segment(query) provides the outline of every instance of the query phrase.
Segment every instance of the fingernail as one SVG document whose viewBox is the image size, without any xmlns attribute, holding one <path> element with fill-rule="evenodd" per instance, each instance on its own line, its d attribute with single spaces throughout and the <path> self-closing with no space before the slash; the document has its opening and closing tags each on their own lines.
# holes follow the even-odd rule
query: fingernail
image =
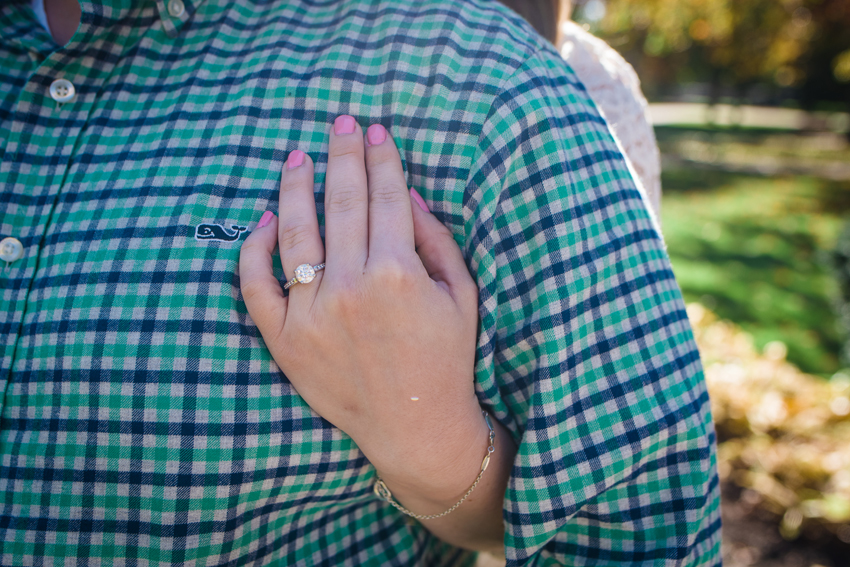
<svg viewBox="0 0 850 567">
<path fill-rule="evenodd" d="M 268 225 L 271 221 L 274 215 L 271 211 L 266 211 L 262 216 L 257 225 L 256 229 L 262 228 Z"/>
<path fill-rule="evenodd" d="M 417 203 L 424 212 L 430 212 L 429 208 L 423 199 L 414 188 L 410 188 L 410 192 L 412 196 Z"/>
<path fill-rule="evenodd" d="M 387 138 L 387 134 L 386 130 L 382 125 L 378 124 L 372 124 L 367 130 L 367 140 L 370 145 L 379 145 L 383 143 Z"/>
<path fill-rule="evenodd" d="M 356 127 L 356 123 L 353 117 L 346 115 L 341 115 L 336 118 L 334 125 L 334 130 L 336 135 L 342 135 L 354 133 Z"/>
<path fill-rule="evenodd" d="M 305 155 L 303 151 L 299 150 L 295 150 L 289 154 L 287 161 L 287 169 L 290 170 L 297 167 L 301 166 L 303 164 Z"/>
</svg>

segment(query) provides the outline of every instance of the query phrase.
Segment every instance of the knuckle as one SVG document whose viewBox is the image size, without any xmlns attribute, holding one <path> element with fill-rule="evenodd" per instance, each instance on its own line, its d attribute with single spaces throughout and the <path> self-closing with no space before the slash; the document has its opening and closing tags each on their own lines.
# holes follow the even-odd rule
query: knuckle
<svg viewBox="0 0 850 567">
<path fill-rule="evenodd" d="M 279 247 L 283 250 L 290 250 L 301 246 L 310 240 L 311 236 L 309 227 L 302 223 L 294 222 L 285 224 L 280 228 L 279 237 Z"/>
<path fill-rule="evenodd" d="M 368 152 L 367 159 L 370 167 L 382 168 L 395 165 L 396 164 L 400 164 L 400 158 L 397 152 L 393 151 L 388 144 L 383 144 L 379 146 L 372 146 Z"/>
<path fill-rule="evenodd" d="M 413 288 L 417 280 L 417 275 L 410 264 L 401 261 L 389 260 L 381 262 L 372 268 L 371 272 L 372 280 L 379 283 L 381 288 L 400 290 L 408 290 Z"/>
<path fill-rule="evenodd" d="M 326 213 L 335 214 L 346 213 L 354 211 L 362 208 L 365 202 L 362 192 L 355 185 L 344 185 L 336 188 L 332 191 L 328 193 L 326 204 Z"/>
<path fill-rule="evenodd" d="M 409 207 L 409 199 L 408 195 L 393 184 L 389 182 L 379 182 L 372 189 L 370 193 L 370 205 L 381 206 L 385 206 L 395 208 L 401 206 Z"/>
<path fill-rule="evenodd" d="M 331 290 L 329 290 L 327 297 L 327 308 L 330 314 L 339 322 L 343 322 L 349 319 L 356 321 L 359 317 L 360 306 L 362 302 L 361 291 L 350 281 L 342 280 L 336 282 Z"/>
<path fill-rule="evenodd" d="M 332 294 L 328 299 L 327 308 L 328 312 L 334 319 L 338 327 L 342 329 L 349 329 L 359 320 L 361 320 L 359 306 L 356 296 L 344 293 Z"/>
<path fill-rule="evenodd" d="M 355 141 L 356 135 L 350 139 L 338 139 L 330 146 L 328 154 L 329 160 L 350 160 L 362 163 L 362 141 Z"/>
<path fill-rule="evenodd" d="M 299 192 L 304 190 L 304 183 L 294 175 L 288 174 L 286 178 L 280 182 L 280 191 L 281 195 L 289 195 L 298 194 Z M 312 190 L 312 185 L 310 187 Z"/>
</svg>

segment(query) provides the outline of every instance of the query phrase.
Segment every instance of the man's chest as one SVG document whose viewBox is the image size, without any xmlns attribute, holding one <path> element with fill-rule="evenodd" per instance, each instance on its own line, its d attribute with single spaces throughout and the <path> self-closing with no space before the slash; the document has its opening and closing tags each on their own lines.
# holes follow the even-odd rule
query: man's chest
<svg viewBox="0 0 850 567">
<path fill-rule="evenodd" d="M 9 493 L 18 507 L 47 506 L 70 518 L 76 507 L 100 509 L 105 521 L 118 521 L 129 511 L 141 509 L 152 525 L 186 522 L 185 514 L 197 513 L 202 521 L 220 521 L 239 505 L 263 506 L 283 493 L 294 501 L 348 498 L 369 493 L 370 466 L 348 437 L 312 412 L 278 369 L 248 315 L 240 295 L 237 265 L 241 243 L 265 210 L 277 210 L 280 163 L 296 147 L 317 156 L 325 143 L 327 103 L 314 96 L 297 98 L 294 92 L 320 88 L 328 80 L 321 74 L 295 77 L 265 60 L 267 52 L 244 56 L 238 66 L 222 55 L 187 52 L 178 62 L 140 52 L 155 47 L 142 39 L 133 53 L 118 58 L 21 68 L 17 78 L 4 81 L 2 110 L 3 158 L 0 168 L 0 236 L 21 242 L 22 256 L 2 265 L 3 311 L 2 377 L 5 381 L 0 452 L 6 459 L 4 478 L 25 479 Z M 73 97 L 59 101 L 72 88 Z"/>
<path fill-rule="evenodd" d="M 459 208 L 475 134 L 463 124 L 481 119 L 477 113 L 457 110 L 459 102 L 438 83 L 427 91 L 409 75 L 375 76 L 381 71 L 328 46 L 305 52 L 270 34 L 262 45 L 241 49 L 224 46 L 214 37 L 180 49 L 143 36 L 128 53 L 101 53 L 98 60 L 34 63 L 3 84 L 2 129 L 6 134 L 0 173 L 0 235 L 20 240 L 24 254 L 3 272 L 2 371 L 6 384 L 0 454 L 16 456 L 7 477 L 29 479 L 13 491 L 17 506 L 52 506 L 63 515 L 74 513 L 66 498 L 101 494 L 103 515 L 115 519 L 133 509 L 152 510 L 151 523 L 173 523 L 174 514 L 199 514 L 202 521 L 215 521 L 240 506 L 272 506 L 283 493 L 297 515 L 300 504 L 368 498 L 372 469 L 350 439 L 311 411 L 276 367 L 241 301 L 237 266 L 241 243 L 265 210 L 277 211 L 280 166 L 292 149 L 309 152 L 317 167 L 316 200 L 321 223 L 327 133 L 337 114 L 353 114 L 361 123 L 382 122 L 396 135 L 413 187 L 439 187 L 446 209 Z M 59 79 L 73 86 L 74 96 L 63 102 L 55 97 Z M 98 503 L 85 500 L 86 511 Z"/>
</svg>

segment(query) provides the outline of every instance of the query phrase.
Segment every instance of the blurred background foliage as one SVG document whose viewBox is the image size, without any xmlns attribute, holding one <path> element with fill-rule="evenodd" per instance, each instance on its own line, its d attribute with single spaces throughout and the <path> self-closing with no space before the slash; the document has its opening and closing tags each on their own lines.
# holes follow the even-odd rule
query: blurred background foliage
<svg viewBox="0 0 850 567">
<path fill-rule="evenodd" d="M 635 67 L 649 103 L 702 104 L 702 114 L 687 123 L 655 125 L 662 156 L 662 224 L 673 264 L 687 301 L 700 301 L 722 318 L 732 321 L 754 337 L 757 349 L 777 340 L 787 345 L 788 360 L 806 372 L 827 378 L 850 365 L 850 196 L 850 0 L 576 0 L 572 18 L 613 46 Z M 803 124 L 790 129 L 786 120 L 744 126 L 744 108 L 754 106 L 805 111 Z M 717 120 L 721 109 L 727 111 L 726 120 Z"/>
<path fill-rule="evenodd" d="M 650 101 L 680 95 L 682 86 L 697 83 L 708 85 L 707 97 L 715 102 L 726 96 L 741 101 L 797 104 L 805 108 L 850 108 L 850 3 L 846 0 L 607 0 L 584 0 L 575 4 L 575 19 L 588 23 L 592 32 L 604 38 L 636 67 Z"/>
<path fill-rule="evenodd" d="M 830 179 L 817 176 L 831 161 L 850 163 L 850 147 L 838 136 L 838 143 L 846 145 L 842 151 L 811 150 L 814 136 L 790 133 L 666 127 L 657 127 L 656 134 L 666 162 L 663 172 L 662 227 L 677 278 L 687 302 L 698 302 L 751 334 L 758 349 L 775 340 L 787 345 L 787 359 L 806 372 L 828 378 L 847 364 L 843 354 L 850 314 L 843 305 L 850 304 L 850 266 L 846 266 L 843 286 L 836 276 L 838 238 L 850 210 L 850 180 Z M 812 151 L 809 166 L 799 173 L 759 173 L 759 162 L 786 165 L 792 157 L 803 159 L 806 151 Z M 850 233 L 845 238 L 845 257 L 850 258 Z"/>
<path fill-rule="evenodd" d="M 786 348 L 782 342 L 769 343 L 761 352 L 754 347 L 751 336 L 730 322 L 721 320 L 699 304 L 690 304 L 688 311 L 702 355 L 718 438 L 718 462 L 723 496 L 724 560 L 727 567 L 755 565 L 769 567 L 847 566 L 850 548 L 850 423 L 850 376 L 841 374 L 830 382 L 807 375 L 785 360 Z"/>
<path fill-rule="evenodd" d="M 850 0 L 576 0 L 572 18 L 616 49 L 636 69 L 649 104 L 662 157 L 662 229 L 676 276 L 683 291 L 703 359 L 717 429 L 724 518 L 724 561 L 727 567 L 844 567 L 850 564 L 850 219 Z M 663 120 L 662 112 L 689 107 L 689 119 Z M 761 117 L 756 125 L 744 118 L 756 105 Z"/>
</svg>

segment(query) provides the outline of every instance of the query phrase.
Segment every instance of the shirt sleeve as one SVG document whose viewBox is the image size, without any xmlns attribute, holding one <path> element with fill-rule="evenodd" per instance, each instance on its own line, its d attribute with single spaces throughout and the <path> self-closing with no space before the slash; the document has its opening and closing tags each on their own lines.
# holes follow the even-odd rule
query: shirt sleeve
<svg viewBox="0 0 850 567">
<path fill-rule="evenodd" d="M 479 148 L 465 189 L 466 251 L 479 284 L 481 328 L 476 375 L 479 398 L 513 434 L 519 448 L 503 506 L 507 565 L 720 565 L 719 493 L 714 432 L 701 364 L 684 305 L 658 230 L 603 119 L 569 69 L 548 57 L 533 54 L 505 83 L 481 131 Z"/>
</svg>

